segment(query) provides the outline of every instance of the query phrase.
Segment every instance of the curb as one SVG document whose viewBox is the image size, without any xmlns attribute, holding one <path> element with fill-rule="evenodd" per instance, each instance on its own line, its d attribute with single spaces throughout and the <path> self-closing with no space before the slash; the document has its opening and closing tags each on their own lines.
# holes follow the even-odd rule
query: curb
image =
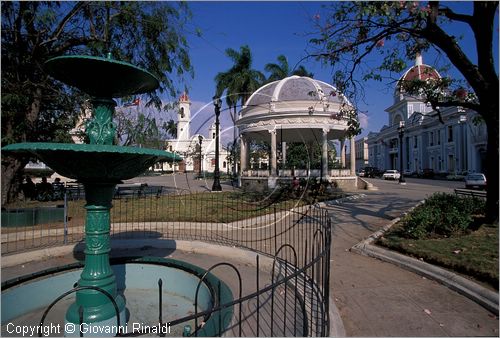
<svg viewBox="0 0 500 338">
<path fill-rule="evenodd" d="M 499 296 L 498 294 L 472 281 L 447 270 L 436 266 L 402 254 L 373 245 L 372 243 L 381 236 L 389 229 L 400 220 L 400 217 L 394 219 L 381 229 L 371 235 L 366 239 L 353 246 L 350 250 L 359 254 L 380 259 L 403 268 L 434 280 L 444 285 L 479 304 L 491 312 L 497 315 L 499 314 Z M 421 201 L 407 212 L 409 212 L 424 202 Z"/>
</svg>

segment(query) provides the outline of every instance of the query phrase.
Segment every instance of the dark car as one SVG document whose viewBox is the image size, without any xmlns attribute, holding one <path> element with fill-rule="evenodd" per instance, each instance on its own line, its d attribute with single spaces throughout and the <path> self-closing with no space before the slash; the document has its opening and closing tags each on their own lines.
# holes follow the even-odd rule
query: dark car
<svg viewBox="0 0 500 338">
<path fill-rule="evenodd" d="M 365 167 L 364 170 L 364 177 L 371 177 L 369 178 L 381 177 L 383 173 L 383 171 L 382 171 L 376 167 Z"/>
<path fill-rule="evenodd" d="M 425 178 L 434 178 L 434 176 L 435 174 L 433 169 L 427 168 L 425 169 L 423 169 L 422 173 L 422 177 Z"/>
</svg>

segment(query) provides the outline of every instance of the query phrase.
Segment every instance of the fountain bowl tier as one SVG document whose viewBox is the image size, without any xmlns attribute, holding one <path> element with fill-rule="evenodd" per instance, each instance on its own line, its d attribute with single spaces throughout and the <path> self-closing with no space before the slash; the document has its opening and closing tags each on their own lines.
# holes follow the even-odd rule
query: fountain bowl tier
<svg viewBox="0 0 500 338">
<path fill-rule="evenodd" d="M 104 97 L 109 98 L 133 95 L 152 91 L 159 87 L 159 80 L 153 75 L 145 70 L 128 63 L 107 58 L 91 56 L 77 55 L 54 57 L 45 63 L 45 68 L 48 73 L 56 79 L 75 87 L 94 97 Z"/>
<path fill-rule="evenodd" d="M 161 161 L 177 162 L 182 160 L 178 155 L 161 150 L 131 147 L 107 145 L 71 144 L 59 143 L 18 143 L 3 147 L 2 151 L 7 154 L 12 153 L 20 155 L 34 155 L 59 174 L 63 176 L 84 182 L 105 183 L 115 183 L 138 176 L 155 163 Z"/>
</svg>

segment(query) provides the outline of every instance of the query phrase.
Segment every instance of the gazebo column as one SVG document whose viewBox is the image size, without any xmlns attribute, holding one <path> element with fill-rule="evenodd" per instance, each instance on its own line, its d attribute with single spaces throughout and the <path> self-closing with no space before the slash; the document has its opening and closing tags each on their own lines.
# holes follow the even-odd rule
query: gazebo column
<svg viewBox="0 0 500 338">
<path fill-rule="evenodd" d="M 246 137 L 242 134 L 240 137 L 240 167 L 241 173 L 243 176 L 243 172 L 248 169 L 248 146 Z"/>
<path fill-rule="evenodd" d="M 328 171 L 328 138 L 327 138 L 329 130 L 325 129 L 323 129 L 322 140 L 322 179 L 328 179 L 329 174 Z"/>
<path fill-rule="evenodd" d="M 277 135 L 276 130 L 272 130 L 270 131 L 271 135 L 271 176 L 276 176 L 277 174 Z"/>
<path fill-rule="evenodd" d="M 282 142 L 282 155 L 283 169 L 285 169 L 286 163 L 286 142 Z"/>
<path fill-rule="evenodd" d="M 345 168 L 346 164 L 346 151 L 345 140 L 344 138 L 340 140 L 340 148 L 341 160 L 341 168 Z"/>
<path fill-rule="evenodd" d="M 356 175 L 355 170 L 355 141 L 354 136 L 350 138 L 350 174 L 351 176 L 355 176 Z"/>
</svg>

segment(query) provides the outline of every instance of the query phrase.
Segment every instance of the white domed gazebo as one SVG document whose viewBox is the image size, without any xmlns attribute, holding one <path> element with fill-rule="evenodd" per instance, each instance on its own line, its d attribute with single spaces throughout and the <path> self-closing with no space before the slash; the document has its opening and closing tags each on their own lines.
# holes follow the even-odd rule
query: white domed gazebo
<svg viewBox="0 0 500 338">
<path fill-rule="evenodd" d="M 279 179 L 289 179 L 293 176 L 300 177 L 320 177 L 325 180 L 336 181 L 338 185 L 355 188 L 356 184 L 355 165 L 354 138 L 351 138 L 351 154 L 350 169 L 329 170 L 328 165 L 328 140 L 341 140 L 341 165 L 345 166 L 345 140 L 348 123 L 346 112 L 353 108 L 347 98 L 334 87 L 324 82 L 307 77 L 292 76 L 264 85 L 252 94 L 240 112 L 240 116 L 236 123 L 240 131 L 241 147 L 240 157 L 241 169 L 241 178 L 243 187 L 262 182 L 267 178 L 267 188 L 274 188 Z M 293 142 L 318 143 L 322 145 L 322 165 L 320 170 L 278 170 L 277 162 L 278 142 Z M 265 141 L 271 145 L 270 164 L 270 170 L 249 170 L 248 165 L 249 161 L 248 144 L 249 140 Z M 286 147 L 282 147 L 283 151 L 282 157 L 286 162 Z"/>
</svg>

